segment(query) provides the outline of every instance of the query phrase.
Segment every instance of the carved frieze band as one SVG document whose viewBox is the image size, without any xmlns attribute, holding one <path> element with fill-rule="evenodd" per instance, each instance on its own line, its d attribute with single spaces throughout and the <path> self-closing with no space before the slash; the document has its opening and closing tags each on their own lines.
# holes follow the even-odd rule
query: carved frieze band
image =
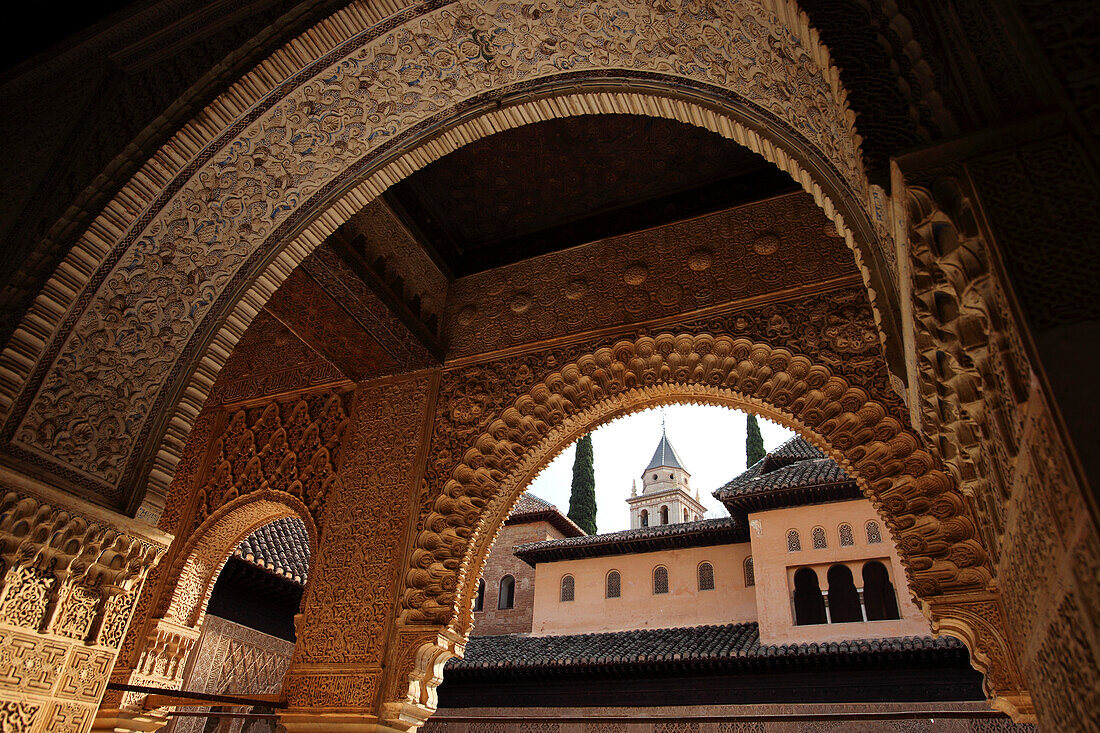
<svg viewBox="0 0 1100 733">
<path fill-rule="evenodd" d="M 585 330 L 616 327 L 722 305 L 797 287 L 805 287 L 858 273 L 851 251 L 809 194 L 794 193 L 643 231 L 610 238 L 462 278 L 453 283 L 449 294 L 446 332 L 452 358 L 474 355 Z"/>
</svg>

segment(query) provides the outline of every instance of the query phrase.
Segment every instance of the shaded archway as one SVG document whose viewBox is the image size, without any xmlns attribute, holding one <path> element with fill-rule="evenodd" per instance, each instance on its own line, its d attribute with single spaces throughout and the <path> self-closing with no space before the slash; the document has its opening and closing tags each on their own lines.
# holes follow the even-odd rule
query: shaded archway
<svg viewBox="0 0 1100 733">
<path fill-rule="evenodd" d="M 397 661 L 410 672 L 410 693 L 400 681 L 395 691 L 403 704 L 428 706 L 445 659 L 462 648 L 459 640 L 470 630 L 473 588 L 494 537 L 525 485 L 559 452 L 595 426 L 629 413 L 670 402 L 706 403 L 750 410 L 801 433 L 853 476 L 892 531 L 908 575 L 909 587 L 932 620 L 950 617 L 973 631 L 962 638 L 975 649 L 974 660 L 983 672 L 994 666 L 997 680 L 1013 679 L 1014 688 L 988 687 L 991 698 L 1021 689 L 995 597 L 986 590 L 992 574 L 964 500 L 955 485 L 907 428 L 879 400 L 807 358 L 763 344 L 722 336 L 667 333 L 614 344 L 580 358 L 540 381 L 510 406 L 502 407 L 487 429 L 462 455 L 420 531 L 405 579 L 401 618 L 407 635 Z M 974 615 L 956 612 L 959 603 L 990 605 L 993 612 L 976 629 Z M 415 658 L 433 665 L 422 668 Z"/>
<path fill-rule="evenodd" d="M 813 568 L 803 567 L 796 571 L 794 577 L 794 595 L 793 600 L 795 625 L 823 624 L 827 622 L 827 618 L 824 600 L 820 588 L 819 580 Z"/>
<path fill-rule="evenodd" d="M 139 651 L 132 670 L 116 670 L 116 675 L 129 683 L 167 689 L 178 689 L 186 669 L 188 659 L 200 634 L 205 612 L 218 575 L 235 548 L 256 529 L 275 520 L 290 517 L 298 518 L 304 525 L 309 539 L 310 556 L 315 556 L 318 548 L 318 531 L 308 509 L 297 497 L 282 491 L 262 489 L 233 499 L 204 520 L 165 569 L 166 576 L 163 585 L 168 591 L 151 617 L 135 619 L 145 628 L 134 627 L 130 632 Z M 144 694 L 127 693 L 104 699 L 96 718 L 108 722 L 142 712 Z"/>
<path fill-rule="evenodd" d="M 872 298 L 893 298 L 892 275 L 882 265 L 875 216 L 844 91 L 816 34 L 791 1 L 773 0 L 766 9 L 732 4 L 696 11 L 673 4 L 632 4 L 591 10 L 563 4 L 535 18 L 476 3 L 404 10 L 390 25 L 375 26 L 375 13 L 340 11 L 277 60 L 297 69 L 303 58 L 316 60 L 269 95 L 257 94 L 269 83 L 260 72 L 211 105 L 221 112 L 254 104 L 235 126 L 217 122 L 223 115 L 210 113 L 179 136 L 111 204 L 83 238 L 5 350 L 0 397 L 9 448 L 133 513 L 148 489 L 147 513 L 157 513 L 186 436 L 219 368 L 260 305 L 320 240 L 393 182 L 460 145 L 504 128 L 567 115 L 625 113 L 675 118 L 737 140 L 791 174 L 814 196 L 855 251 Z M 172 252 L 157 265 L 164 297 L 113 298 L 132 278 L 148 276 L 143 252 Z M 147 353 L 148 322 L 156 322 L 156 365 L 138 370 L 123 353 L 116 360 L 84 357 L 125 342 L 127 354 Z M 536 49 L 545 37 L 571 39 L 550 59 Z M 140 430 L 116 430 L 124 415 L 145 415 Z M 192 252 L 216 264 L 196 274 Z M 202 279 L 194 288 L 173 287 L 176 278 Z M 333 50 L 317 59 L 316 41 Z M 893 307 L 886 306 L 879 316 L 892 319 Z M 95 387 L 72 393 L 75 383 Z"/>
<path fill-rule="evenodd" d="M 296 517 L 304 523 L 309 537 L 311 556 L 315 555 L 318 545 L 316 526 L 308 509 L 297 497 L 282 491 L 265 489 L 238 498 L 222 507 L 204 521 L 183 548 L 168 578 L 169 587 L 175 588 L 167 602 L 163 617 L 176 623 L 192 627 L 201 623 L 201 617 L 218 574 L 233 550 L 252 532 L 271 521 L 288 517 Z"/>
</svg>

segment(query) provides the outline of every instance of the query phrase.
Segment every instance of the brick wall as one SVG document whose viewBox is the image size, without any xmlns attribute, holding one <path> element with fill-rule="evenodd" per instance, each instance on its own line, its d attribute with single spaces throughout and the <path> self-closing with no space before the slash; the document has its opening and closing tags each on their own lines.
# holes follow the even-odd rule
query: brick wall
<svg viewBox="0 0 1100 733">
<path fill-rule="evenodd" d="M 564 535 L 546 521 L 504 525 L 500 532 L 486 562 L 482 576 L 485 583 L 483 611 L 474 613 L 474 635 L 497 635 L 517 633 L 531 633 L 533 613 L 535 569 L 512 555 L 512 549 L 517 545 L 551 539 L 560 539 Z M 500 579 L 509 574 L 515 578 L 515 602 L 512 609 L 498 609 Z"/>
</svg>

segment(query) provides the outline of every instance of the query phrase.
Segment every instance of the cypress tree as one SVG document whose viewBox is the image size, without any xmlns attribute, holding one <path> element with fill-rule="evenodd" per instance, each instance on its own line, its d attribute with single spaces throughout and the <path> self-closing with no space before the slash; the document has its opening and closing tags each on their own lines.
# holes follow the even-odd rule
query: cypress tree
<svg viewBox="0 0 1100 733">
<path fill-rule="evenodd" d="M 765 457 L 766 453 L 761 433 L 756 416 L 748 413 L 747 422 L 746 455 L 747 467 L 751 466 Z"/>
<path fill-rule="evenodd" d="M 597 509 L 596 502 L 592 441 L 591 434 L 587 434 L 578 441 L 575 456 L 568 514 L 568 518 L 589 534 L 597 534 L 596 518 Z"/>
</svg>

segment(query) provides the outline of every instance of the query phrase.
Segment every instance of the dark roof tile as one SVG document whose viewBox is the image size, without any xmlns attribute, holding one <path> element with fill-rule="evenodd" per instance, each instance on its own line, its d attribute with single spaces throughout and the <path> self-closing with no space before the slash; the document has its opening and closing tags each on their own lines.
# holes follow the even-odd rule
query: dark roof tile
<svg viewBox="0 0 1100 733">
<path fill-rule="evenodd" d="M 290 517 L 272 522 L 259 528 L 243 540 L 234 552 L 237 557 L 301 585 L 305 584 L 308 575 L 310 552 L 308 532 L 303 522 L 298 517 Z"/>
<path fill-rule="evenodd" d="M 546 521 L 567 537 L 573 537 L 585 535 L 584 531 L 571 520 L 557 509 L 556 505 L 551 504 L 529 492 L 524 492 L 511 512 L 505 523 L 510 524 L 539 521 Z"/>
<path fill-rule="evenodd" d="M 905 654 L 919 655 L 963 648 L 961 643 L 950 637 L 915 636 L 805 644 L 765 645 L 760 643 L 758 623 L 749 623 L 662 629 L 644 629 L 619 632 L 554 636 L 503 635 L 471 638 L 465 649 L 465 657 L 448 662 L 448 670 L 472 670 L 496 668 L 529 669 L 637 665 L 695 660 L 734 662 L 746 667 L 758 665 L 761 660 L 830 659 L 860 657 L 867 659 Z"/>
<path fill-rule="evenodd" d="M 610 533 L 536 542 L 517 546 L 513 551 L 516 556 L 532 565 L 542 561 L 653 551 L 678 547 L 703 546 L 747 541 L 747 534 L 742 526 L 729 517 L 699 521 L 646 527 Z"/>
<path fill-rule="evenodd" d="M 646 469 L 647 472 L 656 468 L 666 467 L 686 470 L 683 466 L 681 460 L 673 447 L 669 441 L 664 431 L 661 438 L 650 462 Z"/>
<path fill-rule="evenodd" d="M 823 452 L 799 436 L 787 441 L 741 474 L 713 492 L 713 496 L 723 502 L 732 515 L 741 518 L 749 512 L 782 507 L 856 498 L 862 496 L 856 484 L 837 463 L 823 454 Z"/>
</svg>

